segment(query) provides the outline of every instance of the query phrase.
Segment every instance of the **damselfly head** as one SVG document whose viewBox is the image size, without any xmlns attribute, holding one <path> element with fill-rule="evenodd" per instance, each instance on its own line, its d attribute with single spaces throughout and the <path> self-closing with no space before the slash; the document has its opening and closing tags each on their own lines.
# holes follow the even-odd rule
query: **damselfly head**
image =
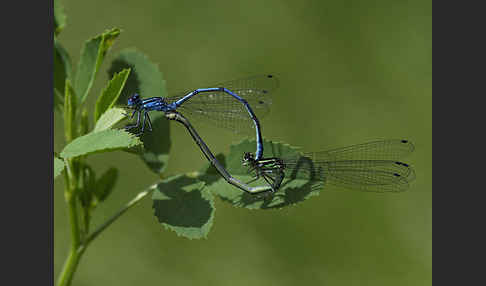
<svg viewBox="0 0 486 286">
<path fill-rule="evenodd" d="M 128 98 L 128 102 L 127 103 L 129 107 L 135 107 L 141 104 L 141 100 L 139 95 L 135 93 L 135 94 Z"/>
<path fill-rule="evenodd" d="M 243 158 L 243 160 L 242 161 L 244 166 L 248 165 L 252 162 L 254 161 L 254 156 L 253 154 L 249 152 L 245 152 Z"/>
</svg>

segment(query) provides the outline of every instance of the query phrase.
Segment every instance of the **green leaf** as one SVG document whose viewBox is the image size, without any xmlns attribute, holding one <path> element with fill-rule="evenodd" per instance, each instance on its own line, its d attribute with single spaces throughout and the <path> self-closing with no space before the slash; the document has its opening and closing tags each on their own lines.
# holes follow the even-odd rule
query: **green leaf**
<svg viewBox="0 0 486 286">
<path fill-rule="evenodd" d="M 54 108 L 55 112 L 57 110 L 61 112 L 63 111 L 64 99 L 64 93 L 61 94 L 57 89 L 54 89 L 54 98 L 53 102 L 54 104 Z"/>
<path fill-rule="evenodd" d="M 118 130 L 110 129 L 94 133 L 93 132 L 77 138 L 67 145 L 59 155 L 63 158 L 71 158 L 96 153 L 113 151 L 133 147 L 137 145 L 142 144 L 139 138 L 123 130 Z"/>
<path fill-rule="evenodd" d="M 95 127 L 93 131 L 93 132 L 97 132 L 109 129 L 110 128 L 119 122 L 126 117 L 124 109 L 115 107 L 109 109 L 101 115 L 101 116 L 96 123 Z"/>
<path fill-rule="evenodd" d="M 54 178 L 55 178 L 64 170 L 65 164 L 64 166 L 64 161 L 58 158 L 54 157 Z"/>
<path fill-rule="evenodd" d="M 71 61 L 69 56 L 67 52 L 61 44 L 54 37 L 54 107 L 59 110 L 62 110 L 63 104 L 63 96 L 65 93 L 65 83 L 66 79 L 71 79 Z"/>
<path fill-rule="evenodd" d="M 58 35 L 64 27 L 66 24 L 66 15 L 64 14 L 63 7 L 60 0 L 54 0 L 54 23 L 55 35 Z"/>
<path fill-rule="evenodd" d="M 253 195 L 247 193 L 229 184 L 215 171 L 214 167 L 209 167 L 205 174 L 199 177 L 200 180 L 204 180 L 207 184 L 207 188 L 219 196 L 224 201 L 228 202 L 237 207 L 244 207 L 250 209 L 271 209 L 280 208 L 298 203 L 318 194 L 323 183 L 312 179 L 309 175 L 299 174 L 294 178 L 289 174 L 286 175 L 279 190 L 273 196 Z M 224 161 L 221 161 L 232 176 L 244 183 L 250 182 L 253 178 L 252 174 L 248 173 L 248 167 L 242 165 L 242 159 L 245 152 L 255 152 L 256 141 L 246 139 L 235 145 L 231 145 L 229 154 Z M 264 157 L 294 158 L 300 156 L 298 149 L 287 144 L 280 143 L 264 140 Z M 269 185 L 261 178 L 255 182 L 248 185 L 252 186 L 263 185 Z"/>
<path fill-rule="evenodd" d="M 167 229 L 173 230 L 179 235 L 191 239 L 195 239 L 206 238 L 208 233 L 212 226 L 213 222 L 215 209 L 213 195 L 204 187 L 204 183 L 198 180 L 184 175 L 177 175 L 169 178 L 158 184 L 152 196 L 154 213 L 160 223 Z"/>
<path fill-rule="evenodd" d="M 118 178 L 118 170 L 115 168 L 110 168 L 96 181 L 95 190 L 94 188 L 94 193 L 98 201 L 101 202 L 105 200 L 111 193 L 114 188 L 116 182 Z"/>
<path fill-rule="evenodd" d="M 109 30 L 85 42 L 82 51 L 76 74 L 75 87 L 76 93 L 80 102 L 84 102 L 91 88 L 97 73 L 105 56 L 106 53 L 120 34 L 120 30 L 116 28 Z"/>
<path fill-rule="evenodd" d="M 166 85 L 161 73 L 156 65 L 154 64 L 142 53 L 132 49 L 128 49 L 120 52 L 116 57 L 109 70 L 109 75 L 112 76 L 117 72 L 127 68 L 132 69 L 121 94 L 118 100 L 119 104 L 127 105 L 127 98 L 137 92 L 143 97 L 167 97 Z M 164 116 L 162 112 L 151 112 L 150 117 L 152 122 L 153 130 L 145 132 L 141 139 L 144 144 L 144 152 L 139 154 L 151 170 L 156 173 L 161 173 L 165 171 L 168 162 L 171 143 L 170 140 L 170 128 L 169 122 Z M 132 132 L 138 132 L 137 129 Z"/>
<path fill-rule="evenodd" d="M 80 188 L 81 193 L 79 194 L 81 203 L 82 203 L 83 208 L 87 209 L 91 207 L 92 206 L 93 196 L 94 188 L 95 190 L 96 176 L 94 170 L 88 165 L 84 163 L 80 166 L 80 167 L 82 171 L 81 178 L 84 187 Z"/>
<path fill-rule="evenodd" d="M 83 135 L 87 134 L 89 131 L 89 124 L 88 113 L 86 108 L 84 108 L 82 112 L 80 122 L 78 134 Z"/>
<path fill-rule="evenodd" d="M 203 180 L 206 184 L 208 186 L 221 179 L 223 179 L 217 170 L 212 164 L 208 163 L 201 168 L 201 170 L 195 172 L 198 179 Z M 216 158 L 225 169 L 226 167 L 226 157 L 221 153 L 215 156 Z"/>
<path fill-rule="evenodd" d="M 113 106 L 117 101 L 119 97 L 127 79 L 130 73 L 130 69 L 125 69 L 120 72 L 115 74 L 108 84 L 108 86 L 103 90 L 101 95 L 97 99 L 95 107 L 94 118 L 95 122 L 97 122 L 101 115 Z"/>
<path fill-rule="evenodd" d="M 76 137 L 75 120 L 77 104 L 75 93 L 71 85 L 70 80 L 66 80 L 65 85 L 64 111 L 64 122 L 66 142 L 70 143 L 72 139 Z"/>
</svg>

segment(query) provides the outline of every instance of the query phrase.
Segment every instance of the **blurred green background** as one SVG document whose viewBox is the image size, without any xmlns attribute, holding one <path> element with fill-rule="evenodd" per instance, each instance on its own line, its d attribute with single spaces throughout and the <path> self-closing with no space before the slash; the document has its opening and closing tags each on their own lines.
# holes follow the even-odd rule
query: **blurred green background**
<svg viewBox="0 0 486 286">
<path fill-rule="evenodd" d="M 89 247 L 80 264 L 72 285 L 393 285 L 432 285 L 432 20 L 431 1 L 272 0 L 268 1 L 181 1 L 127 0 L 83 1 L 63 0 L 68 25 L 58 37 L 76 64 L 84 41 L 114 26 L 124 30 L 105 60 L 90 96 L 91 104 L 108 80 L 107 69 L 115 54 L 124 48 L 135 47 L 160 66 L 170 92 L 261 73 L 275 73 L 280 78 L 280 87 L 274 95 L 271 114 L 262 120 L 264 137 L 276 141 L 283 141 L 310 151 L 346 146 L 383 138 L 407 138 L 416 144 L 416 152 L 405 160 L 415 166 L 417 177 L 407 193 L 393 194 L 364 193 L 331 188 L 323 190 L 320 195 L 298 205 L 281 210 L 255 211 L 233 207 L 217 199 L 214 225 L 206 240 L 188 240 L 164 229 L 153 215 L 151 198 L 147 198 L 112 225 Z M 113 166 L 119 167 L 120 177 L 113 195 L 95 211 L 94 225 L 98 225 L 139 192 L 158 179 L 138 157 L 124 152 L 95 155 L 90 161 L 98 172 Z M 182 126 L 171 123 L 172 148 L 167 175 L 199 170 L 207 162 Z M 63 179 L 61 175 L 55 182 L 54 276 L 59 273 L 69 248 L 68 218 L 63 196 Z M 228 152 L 230 144 L 242 138 L 219 128 L 201 126 L 199 131 L 215 153 Z M 61 151 L 64 145 L 62 117 L 55 114 L 55 151 Z"/>
</svg>

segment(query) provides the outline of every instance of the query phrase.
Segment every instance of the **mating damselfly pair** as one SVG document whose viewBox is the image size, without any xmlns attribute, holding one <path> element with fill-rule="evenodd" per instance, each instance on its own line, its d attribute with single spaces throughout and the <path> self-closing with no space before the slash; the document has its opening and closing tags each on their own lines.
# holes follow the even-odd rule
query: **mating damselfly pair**
<svg viewBox="0 0 486 286">
<path fill-rule="evenodd" d="M 207 88 L 201 88 L 179 93 L 166 98 L 154 97 L 143 99 L 136 93 L 128 99 L 128 108 L 133 109 L 131 119 L 137 114 L 137 124 L 129 125 L 125 129 L 141 128 L 137 135 L 143 135 L 146 125 L 152 131 L 152 126 L 149 111 L 162 111 L 167 119 L 177 121 L 185 126 L 207 159 L 227 182 L 250 194 L 272 194 L 279 190 L 285 178 L 290 179 L 294 178 L 300 173 L 306 174 L 316 181 L 356 190 L 376 192 L 401 192 L 408 189 L 410 183 L 415 177 L 413 168 L 400 160 L 414 150 L 413 144 L 407 140 L 382 140 L 325 151 L 310 153 L 302 153 L 288 157 L 263 157 L 263 145 L 262 134 L 259 120 L 269 112 L 271 101 L 270 95 L 280 84 L 274 75 L 260 75 L 212 85 Z M 205 121 L 238 133 L 254 130 L 256 137 L 256 153 L 245 152 L 242 156 L 242 164 L 248 168 L 248 172 L 253 174 L 253 180 L 244 183 L 232 176 L 215 157 L 186 117 L 193 119 Z M 263 179 L 264 186 L 250 186 L 251 181 Z"/>
</svg>

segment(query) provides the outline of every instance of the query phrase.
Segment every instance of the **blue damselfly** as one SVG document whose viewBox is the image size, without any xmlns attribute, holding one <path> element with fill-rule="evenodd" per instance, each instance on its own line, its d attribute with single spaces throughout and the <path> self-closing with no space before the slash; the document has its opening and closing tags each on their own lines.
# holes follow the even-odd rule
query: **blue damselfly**
<svg viewBox="0 0 486 286">
<path fill-rule="evenodd" d="M 255 155 L 255 159 L 260 159 L 263 153 L 261 129 L 258 119 L 268 113 L 271 102 L 269 95 L 271 91 L 278 87 L 278 81 L 274 75 L 260 75 L 212 85 L 216 87 L 195 89 L 189 92 L 185 91 L 165 98 L 159 97 L 154 97 L 143 99 L 136 93 L 128 99 L 128 108 L 134 110 L 130 118 L 133 118 L 137 113 L 137 120 L 136 124 L 126 126 L 127 130 L 141 126 L 141 130 L 137 135 L 143 134 L 147 122 L 149 130 L 152 130 L 152 124 L 148 113 L 151 111 L 171 112 L 177 110 L 181 111 L 184 115 L 196 119 L 200 119 L 221 127 L 229 129 L 235 132 L 243 132 L 254 129 L 256 133 L 257 149 Z"/>
</svg>

